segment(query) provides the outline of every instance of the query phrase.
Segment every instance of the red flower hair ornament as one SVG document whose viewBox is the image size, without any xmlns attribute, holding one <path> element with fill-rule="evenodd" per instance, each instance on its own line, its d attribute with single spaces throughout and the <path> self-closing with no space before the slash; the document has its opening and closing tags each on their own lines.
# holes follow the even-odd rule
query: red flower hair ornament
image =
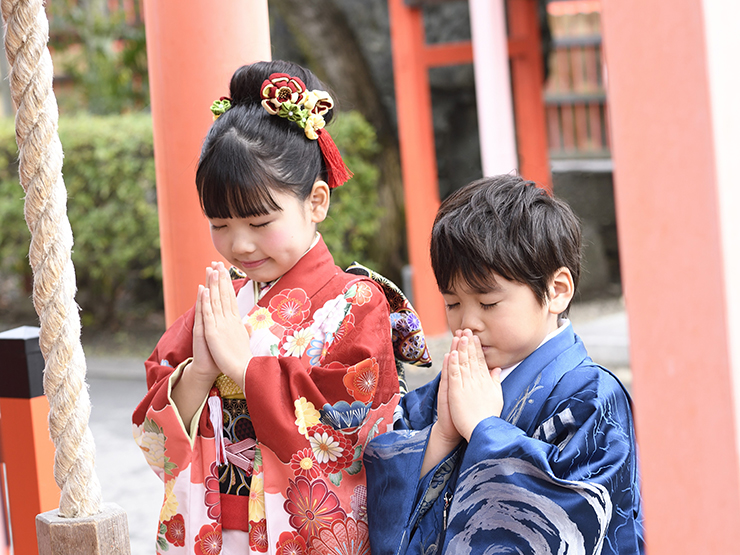
<svg viewBox="0 0 740 555">
<path fill-rule="evenodd" d="M 328 186 L 333 189 L 340 186 L 353 176 L 345 165 L 339 151 L 330 135 L 324 128 L 325 124 L 324 116 L 334 105 L 333 99 L 326 91 L 320 90 L 307 91 L 305 84 L 298 78 L 282 73 L 273 73 L 263 83 L 261 87 L 262 105 L 269 114 L 285 118 L 296 123 L 303 129 L 306 136 L 309 140 L 318 140 L 319 144 L 328 172 Z"/>
</svg>

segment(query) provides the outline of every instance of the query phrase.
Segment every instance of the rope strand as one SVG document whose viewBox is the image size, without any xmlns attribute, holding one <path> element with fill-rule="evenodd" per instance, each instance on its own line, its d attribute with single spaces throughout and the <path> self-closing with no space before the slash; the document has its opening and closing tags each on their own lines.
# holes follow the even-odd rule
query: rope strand
<svg viewBox="0 0 740 555">
<path fill-rule="evenodd" d="M 1 0 L 0 7 L 6 27 L 5 48 L 10 67 L 11 94 L 16 108 L 16 139 L 18 144 L 20 182 L 26 194 L 24 209 L 26 222 L 32 235 L 29 254 L 33 275 L 33 302 L 40 321 L 39 344 L 45 360 L 44 390 L 50 404 L 49 421 L 50 436 L 55 445 L 54 477 L 61 490 L 59 516 L 73 518 L 89 516 L 100 512 L 101 500 L 100 484 L 94 470 L 95 446 L 88 424 L 91 406 L 86 381 L 86 362 L 80 339 L 79 308 L 75 301 L 76 283 L 71 254 L 73 237 L 66 211 L 67 194 L 62 175 L 63 150 L 58 135 L 58 107 L 52 90 L 53 68 L 48 47 L 48 23 L 42 0 Z"/>
</svg>

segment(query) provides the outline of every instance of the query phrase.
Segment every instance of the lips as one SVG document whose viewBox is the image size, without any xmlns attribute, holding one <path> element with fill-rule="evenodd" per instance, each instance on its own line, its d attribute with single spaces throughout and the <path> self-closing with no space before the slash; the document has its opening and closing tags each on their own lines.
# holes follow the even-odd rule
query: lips
<svg viewBox="0 0 740 555">
<path fill-rule="evenodd" d="M 266 262 L 269 258 L 264 258 L 259 260 L 253 261 L 239 261 L 242 268 L 246 270 L 249 269 L 253 269 L 261 265 Z"/>
</svg>

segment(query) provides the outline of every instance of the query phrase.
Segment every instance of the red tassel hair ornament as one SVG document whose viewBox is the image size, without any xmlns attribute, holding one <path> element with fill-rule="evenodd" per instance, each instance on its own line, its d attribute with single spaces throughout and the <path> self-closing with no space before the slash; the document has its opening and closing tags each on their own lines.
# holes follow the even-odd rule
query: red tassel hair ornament
<svg viewBox="0 0 740 555">
<path fill-rule="evenodd" d="M 342 185 L 354 175 L 346 166 L 336 145 L 328 132 L 324 129 L 318 130 L 318 142 L 326 165 L 328 176 L 328 186 L 332 189 L 336 188 Z"/>
</svg>

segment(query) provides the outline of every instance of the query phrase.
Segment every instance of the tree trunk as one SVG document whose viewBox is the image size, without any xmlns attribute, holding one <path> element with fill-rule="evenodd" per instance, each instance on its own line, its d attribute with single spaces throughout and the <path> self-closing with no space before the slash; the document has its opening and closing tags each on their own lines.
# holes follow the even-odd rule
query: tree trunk
<svg viewBox="0 0 740 555">
<path fill-rule="evenodd" d="M 343 13 L 333 0 L 271 0 L 288 27 L 312 70 L 332 88 L 341 110 L 358 110 L 374 127 L 382 150 L 378 157 L 378 165 L 380 169 L 379 195 L 380 203 L 385 209 L 377 239 L 374 246 L 373 258 L 382 262 L 382 267 L 376 269 L 400 285 L 401 270 L 405 257 L 405 230 L 403 206 L 403 187 L 397 136 L 396 131 L 382 103 L 367 62 Z"/>
</svg>

